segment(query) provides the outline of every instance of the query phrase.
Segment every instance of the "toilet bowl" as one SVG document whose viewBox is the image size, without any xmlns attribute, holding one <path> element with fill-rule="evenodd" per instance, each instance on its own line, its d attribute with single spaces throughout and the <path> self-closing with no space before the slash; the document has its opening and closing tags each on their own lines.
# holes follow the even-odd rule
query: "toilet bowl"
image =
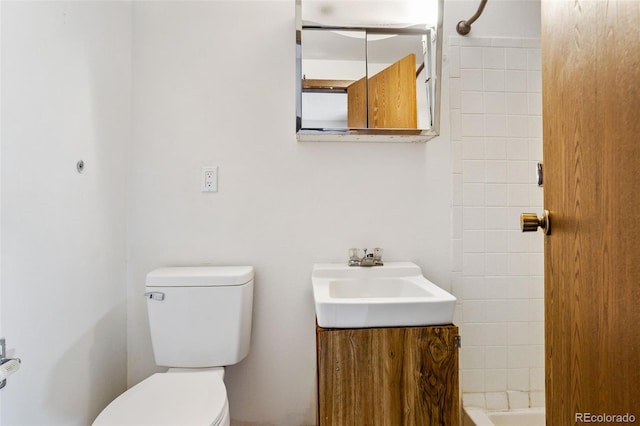
<svg viewBox="0 0 640 426">
<path fill-rule="evenodd" d="M 126 391 L 108 405 L 94 421 L 93 426 L 230 426 L 229 406 L 224 381 L 224 366 L 239 363 L 248 353 L 250 344 L 254 275 L 253 266 L 219 267 L 201 267 L 161 268 L 150 272 L 146 279 L 146 296 L 154 358 L 157 365 L 169 367 L 168 372 L 154 374 Z"/>
<path fill-rule="evenodd" d="M 144 380 L 123 393 L 106 407 L 94 421 L 93 426 L 229 426 L 230 422 L 228 400 L 225 386 L 220 373 L 214 370 L 210 370 L 187 372 L 170 370 L 165 373 L 157 373 Z"/>
</svg>

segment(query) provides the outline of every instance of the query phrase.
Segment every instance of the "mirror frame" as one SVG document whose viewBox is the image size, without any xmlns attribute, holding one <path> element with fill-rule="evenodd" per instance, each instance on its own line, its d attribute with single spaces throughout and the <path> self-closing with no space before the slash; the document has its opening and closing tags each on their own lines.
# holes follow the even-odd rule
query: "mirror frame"
<svg viewBox="0 0 640 426">
<path fill-rule="evenodd" d="M 332 129 L 328 130 L 302 129 L 302 37 L 303 23 L 301 13 L 302 8 L 301 4 L 302 0 L 296 0 L 296 131 L 296 137 L 299 142 L 393 142 L 424 143 L 440 135 L 441 101 L 442 60 L 443 40 L 443 0 L 438 0 L 438 16 L 435 31 L 435 65 L 433 127 L 429 129 L 394 129 L 390 128 L 352 129 Z M 325 27 L 337 29 L 337 27 Z"/>
</svg>

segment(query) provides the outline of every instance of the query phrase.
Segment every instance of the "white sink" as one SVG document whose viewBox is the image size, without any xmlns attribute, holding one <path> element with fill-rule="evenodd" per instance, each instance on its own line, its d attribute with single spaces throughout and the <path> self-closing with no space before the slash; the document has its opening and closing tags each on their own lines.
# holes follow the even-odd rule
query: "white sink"
<svg viewBox="0 0 640 426">
<path fill-rule="evenodd" d="M 456 298 L 426 279 L 422 274 L 421 268 L 411 262 L 387 262 L 384 266 L 364 267 L 350 267 L 345 264 L 315 264 L 312 273 L 313 294 L 318 325 L 324 328 L 355 328 L 441 325 L 452 324 Z"/>
</svg>

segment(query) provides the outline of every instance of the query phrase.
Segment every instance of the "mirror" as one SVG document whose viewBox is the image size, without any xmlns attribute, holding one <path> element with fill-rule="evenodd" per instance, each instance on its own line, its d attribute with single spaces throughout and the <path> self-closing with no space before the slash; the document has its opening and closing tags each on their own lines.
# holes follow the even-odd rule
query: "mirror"
<svg viewBox="0 0 640 426">
<path fill-rule="evenodd" d="M 439 125 L 441 52 L 442 48 L 441 13 L 443 0 L 296 0 L 296 71 L 297 93 L 296 126 L 298 141 L 379 141 L 424 142 L 438 135 Z"/>
</svg>

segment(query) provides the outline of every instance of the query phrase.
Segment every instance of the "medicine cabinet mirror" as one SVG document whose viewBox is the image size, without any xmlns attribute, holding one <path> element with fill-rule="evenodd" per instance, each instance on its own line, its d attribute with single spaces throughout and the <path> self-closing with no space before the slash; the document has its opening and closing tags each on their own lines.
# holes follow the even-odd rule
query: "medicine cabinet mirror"
<svg viewBox="0 0 640 426">
<path fill-rule="evenodd" d="M 425 142 L 439 134 L 441 61 L 442 53 L 442 0 L 296 0 L 296 73 L 297 91 L 296 128 L 298 141 L 332 141 Z"/>
</svg>

